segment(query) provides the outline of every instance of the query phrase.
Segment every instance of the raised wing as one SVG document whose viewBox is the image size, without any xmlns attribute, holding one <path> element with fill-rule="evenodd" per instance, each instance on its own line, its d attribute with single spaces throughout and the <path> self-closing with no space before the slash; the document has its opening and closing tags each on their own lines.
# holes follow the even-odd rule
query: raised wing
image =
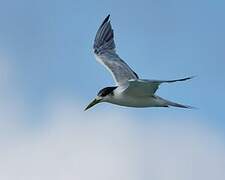
<svg viewBox="0 0 225 180">
<path fill-rule="evenodd" d="M 98 61 L 106 67 L 111 73 L 117 85 L 121 85 L 132 79 L 138 79 L 138 77 L 136 73 L 116 54 L 115 47 L 114 36 L 112 28 L 109 19 L 110 15 L 108 15 L 103 22 L 98 30 L 95 38 L 93 47 L 96 57 L 97 61 Z"/>
<path fill-rule="evenodd" d="M 126 93 L 127 95 L 136 96 L 140 96 L 138 97 L 145 96 L 150 96 L 154 95 L 154 94 L 157 90 L 158 89 L 160 84 L 165 83 L 170 83 L 179 81 L 183 81 L 188 80 L 193 78 L 195 76 L 193 76 L 189 77 L 180 79 L 172 80 L 144 80 L 140 79 L 136 80 L 131 80 L 130 79 L 129 84 L 126 89 L 124 89 L 123 93 Z"/>
</svg>

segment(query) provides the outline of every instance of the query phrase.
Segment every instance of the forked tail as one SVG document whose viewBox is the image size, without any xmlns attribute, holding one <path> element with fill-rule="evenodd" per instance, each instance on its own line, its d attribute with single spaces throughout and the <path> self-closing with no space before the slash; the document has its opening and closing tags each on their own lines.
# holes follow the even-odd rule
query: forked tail
<svg viewBox="0 0 225 180">
<path fill-rule="evenodd" d="M 168 107 L 170 106 L 182 108 L 194 109 L 196 108 L 191 106 L 185 105 L 184 105 L 170 101 L 162 98 L 158 96 L 155 96 L 155 98 L 156 98 L 158 102 L 161 102 L 159 103 L 163 105 L 161 106 Z"/>
</svg>

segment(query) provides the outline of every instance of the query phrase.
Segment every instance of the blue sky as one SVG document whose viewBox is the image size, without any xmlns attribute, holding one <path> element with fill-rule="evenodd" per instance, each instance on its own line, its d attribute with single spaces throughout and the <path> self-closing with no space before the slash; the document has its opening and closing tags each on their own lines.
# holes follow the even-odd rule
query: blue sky
<svg viewBox="0 0 225 180">
<path fill-rule="evenodd" d="M 18 124 L 23 123 L 27 131 L 31 131 L 35 128 L 48 124 L 48 119 L 43 117 L 48 111 L 48 102 L 66 99 L 76 103 L 77 112 L 82 112 L 80 116 L 85 117 L 108 112 L 112 117 L 114 113 L 125 114 L 139 121 L 137 125 L 145 125 L 159 117 L 161 123 L 174 123 L 177 119 L 182 123 L 188 123 L 189 119 L 195 120 L 199 123 L 212 128 L 220 134 L 223 140 L 225 136 L 225 115 L 224 111 L 225 73 L 225 26 L 224 22 L 225 14 L 225 2 L 220 0 L 214 1 L 193 0 L 187 1 L 168 0 L 134 1 L 119 1 L 115 0 L 105 1 L 87 1 L 69 0 L 59 1 L 47 0 L 33 1 L 23 0 L 19 1 L 11 0 L 6 1 L 2 0 L 0 4 L 0 22 L 1 26 L 0 37 L 0 65 L 4 64 L 0 79 L 2 90 L 0 94 L 4 103 L 9 104 L 9 110 L 15 98 L 19 107 L 24 106 L 24 110 L 20 110 L 25 118 L 18 119 Z M 108 104 L 100 104 L 84 114 L 83 109 L 101 88 L 114 84 L 110 74 L 100 65 L 96 62 L 92 53 L 92 45 L 95 34 L 102 21 L 107 14 L 111 14 L 111 20 L 114 31 L 118 54 L 134 69 L 141 78 L 158 79 L 170 79 L 181 78 L 192 75 L 198 76 L 191 81 L 162 85 L 158 92 L 159 96 L 181 103 L 197 107 L 197 110 L 187 110 L 172 108 L 167 109 L 159 108 L 145 109 L 123 108 Z M 12 112 L 8 110 L 5 117 L 9 117 Z M 5 66 L 9 67 L 9 71 L 4 72 Z"/>
<path fill-rule="evenodd" d="M 64 92 L 73 98 L 81 100 L 81 109 L 94 96 L 100 88 L 113 84 L 110 74 L 95 62 L 92 52 L 92 45 L 94 36 L 99 25 L 105 16 L 110 13 L 113 27 L 115 31 L 115 36 L 118 52 L 123 59 L 143 78 L 158 79 L 167 79 L 180 78 L 191 75 L 197 75 L 197 78 L 189 82 L 167 85 L 163 85 L 157 94 L 185 104 L 189 104 L 198 107 L 197 111 L 143 109 L 145 110 L 124 109 L 137 116 L 164 113 L 170 116 L 174 114 L 192 115 L 212 119 L 214 123 L 220 127 L 225 127 L 224 120 L 223 104 L 224 98 L 223 94 L 225 90 L 224 71 L 225 26 L 223 22 L 225 15 L 223 1 L 150 1 L 134 2 L 124 1 L 120 2 L 112 1 L 40 1 L 36 2 L 28 1 L 1 1 L 1 49 L 12 56 L 12 63 L 15 68 L 16 90 L 23 95 L 25 100 L 31 106 L 31 112 L 38 114 L 49 95 L 57 91 Z M 95 112 L 106 108 L 117 108 L 110 105 L 96 107 Z"/>
</svg>

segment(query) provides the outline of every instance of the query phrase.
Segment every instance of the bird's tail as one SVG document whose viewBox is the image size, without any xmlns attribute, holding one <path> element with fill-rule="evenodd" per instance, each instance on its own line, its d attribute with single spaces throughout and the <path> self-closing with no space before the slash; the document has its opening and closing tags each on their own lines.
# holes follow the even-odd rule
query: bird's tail
<svg viewBox="0 0 225 180">
<path fill-rule="evenodd" d="M 155 96 L 155 98 L 156 98 L 158 102 L 161 102 L 159 103 L 163 105 L 162 106 L 166 107 L 170 107 L 170 106 L 182 108 L 194 109 L 196 108 L 191 106 L 185 105 L 184 105 L 170 101 L 162 98 L 158 96 Z"/>
</svg>

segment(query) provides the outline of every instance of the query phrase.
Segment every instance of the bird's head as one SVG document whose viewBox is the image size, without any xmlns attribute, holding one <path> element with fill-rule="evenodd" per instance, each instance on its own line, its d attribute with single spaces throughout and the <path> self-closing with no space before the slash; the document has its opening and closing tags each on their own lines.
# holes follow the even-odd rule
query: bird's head
<svg viewBox="0 0 225 180">
<path fill-rule="evenodd" d="M 102 89 L 98 92 L 98 93 L 96 97 L 85 109 L 85 111 L 97 104 L 101 102 L 107 102 L 108 99 L 113 96 L 113 91 L 118 87 L 106 87 Z"/>
</svg>

